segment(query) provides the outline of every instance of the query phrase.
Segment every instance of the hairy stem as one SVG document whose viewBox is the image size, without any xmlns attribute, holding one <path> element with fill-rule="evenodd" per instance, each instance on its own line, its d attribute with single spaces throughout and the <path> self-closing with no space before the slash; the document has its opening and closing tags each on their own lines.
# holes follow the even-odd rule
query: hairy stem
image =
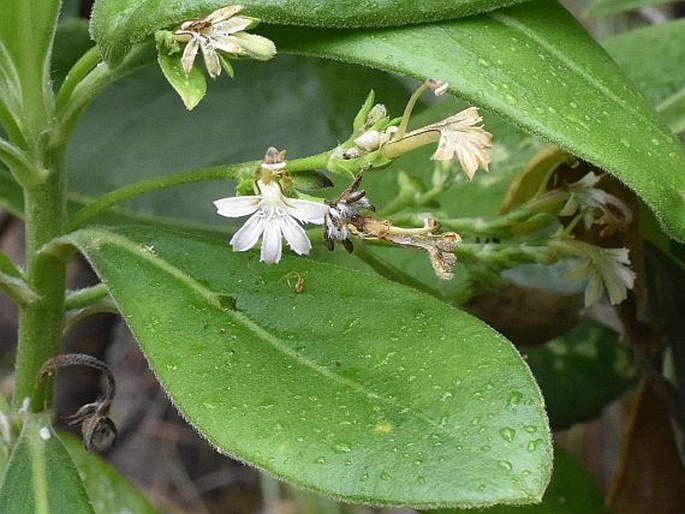
<svg viewBox="0 0 685 514">
<path fill-rule="evenodd" d="M 54 253 L 41 251 L 45 244 L 62 234 L 65 218 L 65 191 L 63 161 L 63 148 L 54 148 L 45 151 L 45 168 L 50 170 L 49 176 L 38 184 L 25 189 L 26 249 L 27 284 L 39 297 L 20 309 L 19 324 L 19 338 L 17 355 L 14 405 L 17 409 L 26 397 L 31 398 L 32 409 L 39 409 L 43 406 L 33 397 L 35 380 L 43 363 L 59 352 L 63 314 L 66 263 L 64 258 Z"/>
</svg>

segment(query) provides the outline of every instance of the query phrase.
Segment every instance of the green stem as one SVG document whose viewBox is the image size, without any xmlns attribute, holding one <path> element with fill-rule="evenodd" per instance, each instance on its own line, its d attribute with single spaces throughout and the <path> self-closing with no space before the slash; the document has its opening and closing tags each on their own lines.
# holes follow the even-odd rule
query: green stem
<svg viewBox="0 0 685 514">
<path fill-rule="evenodd" d="M 395 137 L 399 139 L 403 137 L 407 130 L 408 125 L 414 106 L 425 90 L 429 88 L 430 83 L 427 81 L 422 84 L 414 91 L 405 107 L 398 130 Z"/>
<path fill-rule="evenodd" d="M 153 178 L 132 184 L 107 193 L 74 214 L 67 224 L 67 232 L 74 231 L 102 212 L 118 204 L 125 202 L 142 195 L 168 188 L 200 182 L 224 180 L 235 180 L 254 173 L 260 163 L 258 160 L 227 166 L 219 166 L 195 169 Z M 330 152 L 326 152 L 316 155 L 287 161 L 287 171 L 293 173 L 325 167 Z"/>
<path fill-rule="evenodd" d="M 33 166 L 28 156 L 25 151 L 21 150 L 3 138 L 0 138 L 0 161 L 4 163 L 8 168 L 17 182 L 24 187 L 26 187 L 45 178 L 47 171 L 41 168 Z"/>
<path fill-rule="evenodd" d="M 331 151 L 327 151 L 316 155 L 295 159 L 287 161 L 286 171 L 293 173 L 303 171 L 307 171 L 321 169 L 325 169 L 330 157 Z"/>
<path fill-rule="evenodd" d="M 72 133 L 83 111 L 105 88 L 153 59 L 151 46 L 143 44 L 135 47 L 117 68 L 111 68 L 108 64 L 103 63 L 93 68 L 92 64 L 96 57 L 94 49 L 89 50 L 74 66 L 70 72 L 69 83 L 63 84 L 59 94 L 59 108 L 55 110 L 59 129 L 53 132 L 52 144 L 56 146 L 65 145 Z"/>
<path fill-rule="evenodd" d="M 131 184 L 105 194 L 76 212 L 67 223 L 67 232 L 71 232 L 77 229 L 100 213 L 116 205 L 148 193 L 177 186 L 207 181 L 236 179 L 247 173 L 253 173 L 260 163 L 256 161 L 229 166 L 218 166 L 191 170 L 154 178 Z"/>
<path fill-rule="evenodd" d="M 107 296 L 108 292 L 107 287 L 101 283 L 94 286 L 70 292 L 66 296 L 64 305 L 65 311 L 84 308 L 89 306 Z"/>
<path fill-rule="evenodd" d="M 44 168 L 51 170 L 49 176 L 43 181 L 24 190 L 25 199 L 27 283 L 38 296 L 37 300 L 21 308 L 19 319 L 19 337 L 16 366 L 15 391 L 13 401 L 15 408 L 19 407 L 25 398 L 31 398 L 32 409 L 39 410 L 43 407 L 34 395 L 34 382 L 43 363 L 58 353 L 60 344 L 63 317 L 66 263 L 64 257 L 42 250 L 45 245 L 62 234 L 65 218 L 65 180 L 63 147 L 45 150 Z"/>
<path fill-rule="evenodd" d="M 6 295 L 18 305 L 21 306 L 26 306 L 37 299 L 37 294 L 30 289 L 23 279 L 0 272 L 0 290 L 4 291 Z"/>
<path fill-rule="evenodd" d="M 96 65 L 101 59 L 98 47 L 92 47 L 72 66 L 65 78 L 60 88 L 56 98 L 55 105 L 56 110 L 61 110 L 69 100 L 77 86 Z"/>
</svg>

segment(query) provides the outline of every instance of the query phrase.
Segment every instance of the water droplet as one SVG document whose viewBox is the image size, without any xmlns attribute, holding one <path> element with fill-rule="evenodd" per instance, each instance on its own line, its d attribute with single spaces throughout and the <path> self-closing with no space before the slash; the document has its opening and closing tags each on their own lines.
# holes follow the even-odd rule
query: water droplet
<svg viewBox="0 0 685 514">
<path fill-rule="evenodd" d="M 660 141 L 658 139 L 654 138 L 652 138 L 651 141 L 655 146 L 659 146 L 660 145 Z"/>
<path fill-rule="evenodd" d="M 365 473 L 366 474 L 361 475 L 359 480 L 363 482 L 368 480 L 369 479 L 369 475 Z"/>
<path fill-rule="evenodd" d="M 519 102 L 518 101 L 513 95 L 509 94 L 508 93 L 505 97 L 506 101 L 510 104 L 515 105 Z"/>
<path fill-rule="evenodd" d="M 510 427 L 505 427 L 499 430 L 499 432 L 500 436 L 506 441 L 511 443 L 514 439 L 516 433 L 515 429 L 514 429 Z"/>
<path fill-rule="evenodd" d="M 531 434 L 536 432 L 538 428 L 538 427 L 532 425 L 528 425 L 524 427 L 526 432 Z"/>
<path fill-rule="evenodd" d="M 512 470 L 513 467 L 511 462 L 504 460 L 499 460 L 498 462 L 498 466 L 503 469 L 508 471 Z"/>
<path fill-rule="evenodd" d="M 480 449 L 481 451 L 486 452 L 491 450 L 491 447 L 488 445 L 484 445 L 480 447 Z"/>
<path fill-rule="evenodd" d="M 509 396 L 508 398 L 507 405 L 512 408 L 514 408 L 518 406 L 523 398 L 523 394 L 521 392 L 517 391 L 512 391 Z"/>
<path fill-rule="evenodd" d="M 569 106 L 573 108 L 578 108 L 578 104 L 575 102 L 571 102 L 570 101 Z"/>
<path fill-rule="evenodd" d="M 335 453 L 346 453 L 351 451 L 351 449 L 348 445 L 344 444 L 334 444 L 332 448 Z"/>
<path fill-rule="evenodd" d="M 441 397 L 441 401 L 443 401 L 443 402 L 453 397 L 453 394 L 449 392 L 444 392 L 442 396 Z"/>
<path fill-rule="evenodd" d="M 531 452 L 532 452 L 538 449 L 538 446 L 542 443 L 542 439 L 538 439 L 534 440 L 531 440 L 527 445 L 527 450 Z"/>
<path fill-rule="evenodd" d="M 418 484 L 423 485 L 425 485 L 427 482 L 426 478 L 423 476 L 418 476 L 416 480 Z"/>
<path fill-rule="evenodd" d="M 625 138 L 621 138 L 620 141 L 623 146 L 627 148 L 630 148 L 631 146 L 630 142 L 626 139 Z"/>
<path fill-rule="evenodd" d="M 491 62 L 485 59 L 481 58 L 478 59 L 478 64 L 482 66 L 487 67 L 491 66 Z"/>
<path fill-rule="evenodd" d="M 325 464 L 326 462 L 326 461 L 325 457 L 321 456 L 322 457 L 318 457 L 314 462 L 317 464 Z"/>
<path fill-rule="evenodd" d="M 390 480 L 391 476 L 387 471 L 383 471 L 380 475 L 380 478 L 385 481 Z"/>
</svg>

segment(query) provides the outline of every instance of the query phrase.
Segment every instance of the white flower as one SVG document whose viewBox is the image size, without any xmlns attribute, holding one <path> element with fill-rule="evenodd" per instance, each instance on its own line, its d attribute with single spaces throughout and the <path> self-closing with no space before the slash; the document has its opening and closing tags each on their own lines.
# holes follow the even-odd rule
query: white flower
<svg viewBox="0 0 685 514">
<path fill-rule="evenodd" d="M 210 76 L 214 78 L 220 75 L 222 67 L 217 50 L 235 55 L 247 56 L 260 60 L 268 60 L 276 54 L 276 48 L 272 41 L 264 37 L 246 33 L 245 30 L 255 25 L 257 21 L 253 18 L 234 16 L 244 8 L 240 5 L 231 5 L 212 12 L 204 18 L 187 21 L 181 24 L 181 28 L 173 33 L 179 41 L 187 41 L 181 60 L 183 68 L 186 74 L 190 73 L 199 49 L 201 49 L 207 70 Z"/>
<path fill-rule="evenodd" d="M 578 266 L 567 272 L 566 277 L 571 280 L 578 280 L 587 279 L 588 281 L 585 291 L 585 306 L 589 306 L 599 301 L 603 297 L 605 290 L 612 305 L 617 305 L 627 298 L 627 289 L 632 289 L 636 275 L 630 268 L 630 261 L 627 248 L 603 248 L 577 241 L 569 242 L 558 243 L 557 246 L 570 254 L 580 258 L 581 262 Z"/>
<path fill-rule="evenodd" d="M 582 216 L 585 229 L 590 229 L 593 224 L 624 224 L 632 221 L 632 212 L 620 199 L 604 190 L 596 187 L 601 177 L 590 172 L 579 180 L 566 186 L 569 193 L 568 199 L 563 207 L 559 212 L 559 216 L 571 216 L 579 212 Z"/>
<path fill-rule="evenodd" d="M 479 167 L 487 171 L 490 159 L 485 149 L 492 146 L 492 134 L 484 130 L 482 126 L 477 126 L 482 120 L 476 107 L 470 107 L 446 119 L 409 132 L 398 138 L 387 142 L 383 150 L 386 157 L 395 158 L 419 146 L 438 140 L 438 147 L 431 159 L 441 161 L 448 161 L 456 157 L 468 178 L 472 179 Z"/>
<path fill-rule="evenodd" d="M 252 214 L 245 223 L 234 235 L 230 241 L 234 251 L 242 252 L 250 249 L 256 245 L 261 236 L 262 240 L 260 261 L 268 263 L 278 263 L 281 258 L 282 237 L 284 236 L 291 249 L 300 255 L 307 255 L 311 248 L 311 244 L 302 226 L 296 220 L 306 223 L 323 224 L 325 215 L 329 207 L 324 204 L 311 201 L 289 198 L 284 195 L 277 181 L 271 180 L 266 183 L 260 179 L 256 181 L 257 196 L 242 196 L 220 199 L 214 202 L 219 215 L 227 217 L 239 217 Z"/>
<path fill-rule="evenodd" d="M 440 137 L 437 149 L 432 158 L 441 161 L 449 160 L 456 156 L 467 177 L 471 180 L 479 166 L 487 172 L 490 159 L 485 149 L 492 145 L 492 135 L 484 130 L 481 126 L 475 126 L 483 120 L 476 107 L 470 107 L 442 121 L 426 127 L 421 130 L 436 129 L 440 131 Z"/>
</svg>

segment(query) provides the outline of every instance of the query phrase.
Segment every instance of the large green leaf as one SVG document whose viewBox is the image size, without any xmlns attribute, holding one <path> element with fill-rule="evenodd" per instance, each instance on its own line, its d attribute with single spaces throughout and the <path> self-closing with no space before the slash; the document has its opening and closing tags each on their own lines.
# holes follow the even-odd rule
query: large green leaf
<svg viewBox="0 0 685 514">
<path fill-rule="evenodd" d="M 515 124 L 546 139 L 612 173 L 637 193 L 655 212 L 669 234 L 679 240 L 685 240 L 685 151 L 655 116 L 642 96 L 631 87 L 622 71 L 558 3 L 548 0 L 536 0 L 518 6 L 471 18 L 422 26 L 365 31 L 310 30 L 306 32 L 283 28 L 270 34 L 281 50 L 343 60 L 422 78 L 438 77 L 448 81 L 452 92 L 493 111 Z"/>
<path fill-rule="evenodd" d="M 153 514 L 157 512 L 138 490 L 122 475 L 100 456 L 86 451 L 81 440 L 69 434 L 61 433 L 60 437 L 77 468 L 87 492 L 91 499 L 96 514 L 130 513 L 139 514 Z"/>
<path fill-rule="evenodd" d="M 52 514 L 95 513 L 72 461 L 63 445 L 50 425 L 47 414 L 30 414 L 27 418 L 18 441 L 13 449 L 0 489 L 0 512 L 16 514 Z"/>
<path fill-rule="evenodd" d="M 528 506 L 499 506 L 481 511 L 478 514 L 607 514 L 608 511 L 604 505 L 603 496 L 595 480 L 577 460 L 561 447 L 555 445 L 555 463 L 553 476 L 541 504 Z M 426 514 L 467 514 L 473 511 L 440 510 L 427 512 Z"/>
<path fill-rule="evenodd" d="M 685 20 L 677 20 L 665 24 L 646 27 L 630 31 L 603 41 L 602 44 L 646 96 L 650 102 L 662 116 L 674 132 L 685 132 Z"/>
<path fill-rule="evenodd" d="M 538 501 L 549 479 L 551 451 L 547 422 L 539 390 L 515 349 L 485 324 L 424 294 L 375 277 L 287 255 L 277 267 L 260 264 L 255 253 L 235 254 L 225 242 L 141 227 L 110 230 L 87 229 L 68 236 L 93 265 L 132 328 L 163 387 L 184 416 L 218 449 L 299 485 L 351 501 L 429 506 L 480 506 L 495 503 L 522 503 Z M 304 280 L 304 290 L 298 294 L 288 284 L 297 272 Z"/>
<path fill-rule="evenodd" d="M 324 2 L 317 0 L 244 0 L 239 3 L 246 6 L 244 14 L 257 17 L 270 24 L 298 25 L 341 28 L 393 26 L 456 18 L 490 10 L 517 3 L 524 0 L 434 0 L 427 2 L 416 0 L 371 0 L 361 4 L 356 0 L 331 0 Z M 206 15 L 214 10 L 227 5 L 226 0 L 183 0 L 179 1 L 139 0 L 96 0 L 92 17 L 92 34 L 107 60 L 118 61 L 132 45 L 152 35 L 156 30 L 177 25 L 185 20 Z"/>
<path fill-rule="evenodd" d="M 649 5 L 659 4 L 671 2 L 674 0 L 594 0 L 586 9 L 584 13 L 587 16 L 603 16 L 609 14 L 614 14 L 636 9 Z"/>
</svg>

